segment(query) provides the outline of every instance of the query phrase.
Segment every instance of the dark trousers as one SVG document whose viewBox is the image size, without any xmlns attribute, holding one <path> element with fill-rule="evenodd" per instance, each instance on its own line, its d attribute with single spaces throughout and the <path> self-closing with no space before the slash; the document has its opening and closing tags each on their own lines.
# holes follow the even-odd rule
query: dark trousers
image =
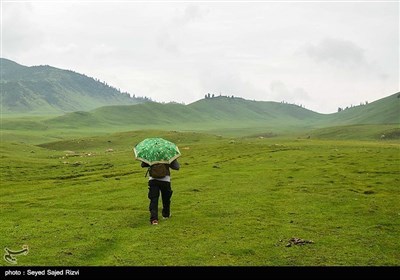
<svg viewBox="0 0 400 280">
<path fill-rule="evenodd" d="M 149 212 L 150 210 L 150 221 L 158 220 L 158 204 L 160 192 L 161 192 L 162 200 L 163 207 L 162 212 L 163 217 L 170 217 L 170 199 L 173 192 L 171 188 L 171 183 L 169 182 L 154 180 L 149 180 L 148 186 L 149 186 L 148 198 L 150 199 Z"/>
</svg>

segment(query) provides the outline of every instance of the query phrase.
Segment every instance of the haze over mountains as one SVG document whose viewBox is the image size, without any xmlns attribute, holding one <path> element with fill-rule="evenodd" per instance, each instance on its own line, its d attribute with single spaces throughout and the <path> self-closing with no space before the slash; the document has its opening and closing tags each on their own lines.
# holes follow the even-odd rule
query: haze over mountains
<svg viewBox="0 0 400 280">
<path fill-rule="evenodd" d="M 46 120 L 45 123 L 52 126 L 68 128 L 87 127 L 126 127 L 126 129 L 133 129 L 149 127 L 171 129 L 182 129 L 189 130 L 194 129 L 211 131 L 212 127 L 216 131 L 237 128 L 243 129 L 258 128 L 268 129 L 268 131 L 278 131 L 301 130 L 342 125 L 391 124 L 400 124 L 400 100 L 398 93 L 368 104 L 347 109 L 338 113 L 327 115 L 314 112 L 295 105 L 273 102 L 251 101 L 239 98 L 217 97 L 210 99 L 205 99 L 186 105 L 169 103 L 163 104 L 152 102 L 128 106 L 106 106 L 87 112 L 74 112 Z"/>
<path fill-rule="evenodd" d="M 29 67 L 21 65 L 8 59 L 0 58 L 1 68 L 2 113 L 23 113 L 50 114 L 92 109 L 107 105 L 127 105 L 140 103 L 147 100 L 143 98 L 132 97 L 127 93 L 123 93 L 117 89 L 95 79 L 69 70 L 64 70 L 48 66 L 35 66 Z"/>
<path fill-rule="evenodd" d="M 22 115 L 31 114 L 47 114 L 56 113 L 63 115 L 42 121 L 41 125 L 63 128 L 91 127 L 116 127 L 131 129 L 152 126 L 159 128 L 164 126 L 177 129 L 202 128 L 239 128 L 258 127 L 276 129 L 302 129 L 317 128 L 341 125 L 378 124 L 400 124 L 400 93 L 396 93 L 376 101 L 370 103 L 349 108 L 333 114 L 321 114 L 296 105 L 283 103 L 262 101 L 252 101 L 234 97 L 219 96 L 211 98 L 206 98 L 187 105 L 172 103 L 162 104 L 154 102 L 145 102 L 149 99 L 131 97 L 126 93 L 122 93 L 116 89 L 92 78 L 71 71 L 58 69 L 50 66 L 40 66 L 26 67 L 6 59 L 1 59 L 2 112 L 4 117 L 11 113 Z M 3 128 L 11 128 L 12 122 L 3 122 Z"/>
</svg>

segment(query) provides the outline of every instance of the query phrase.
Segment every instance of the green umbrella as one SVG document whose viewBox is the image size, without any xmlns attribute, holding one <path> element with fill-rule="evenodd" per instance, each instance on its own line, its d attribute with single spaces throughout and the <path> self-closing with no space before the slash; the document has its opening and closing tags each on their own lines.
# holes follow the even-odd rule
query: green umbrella
<svg viewBox="0 0 400 280">
<path fill-rule="evenodd" d="M 179 150 L 176 144 L 162 138 L 146 138 L 146 139 L 137 144 L 134 148 L 134 151 L 136 159 L 144 162 L 151 165 L 158 163 L 164 163 L 169 164 L 176 159 L 181 155 Z"/>
</svg>

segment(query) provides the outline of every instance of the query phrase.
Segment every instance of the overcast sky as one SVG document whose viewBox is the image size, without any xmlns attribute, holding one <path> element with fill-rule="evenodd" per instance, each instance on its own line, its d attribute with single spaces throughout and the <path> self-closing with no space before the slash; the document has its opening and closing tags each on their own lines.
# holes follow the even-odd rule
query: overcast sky
<svg viewBox="0 0 400 280">
<path fill-rule="evenodd" d="M 295 1 L 289 2 L 187 1 L 158 2 L 118 1 L 2 1 L 1 8 L 1 56 L 26 66 L 49 65 L 59 68 L 73 70 L 104 81 L 117 88 L 139 96 L 146 96 L 161 102 L 173 101 L 188 104 L 204 97 L 205 93 L 239 96 L 250 100 L 285 101 L 302 105 L 311 110 L 323 113 L 336 112 L 338 108 L 376 100 L 399 91 L 399 2 L 316 2 Z"/>
</svg>

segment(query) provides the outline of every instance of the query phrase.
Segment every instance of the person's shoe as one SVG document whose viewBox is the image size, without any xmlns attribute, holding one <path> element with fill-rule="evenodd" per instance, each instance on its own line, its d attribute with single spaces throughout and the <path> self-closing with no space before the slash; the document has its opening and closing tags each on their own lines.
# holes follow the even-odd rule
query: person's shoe
<svg viewBox="0 0 400 280">
<path fill-rule="evenodd" d="M 165 220 L 170 218 L 171 217 L 171 213 L 169 216 L 163 216 L 164 221 Z"/>
<path fill-rule="evenodd" d="M 151 220 L 151 225 L 158 225 L 158 220 L 153 220 L 152 222 Z"/>
</svg>

